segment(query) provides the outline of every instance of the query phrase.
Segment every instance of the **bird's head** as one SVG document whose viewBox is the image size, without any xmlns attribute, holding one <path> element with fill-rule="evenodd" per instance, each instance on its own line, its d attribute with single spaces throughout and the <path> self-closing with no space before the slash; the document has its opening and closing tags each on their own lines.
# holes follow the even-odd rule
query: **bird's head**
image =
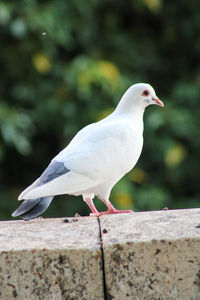
<svg viewBox="0 0 200 300">
<path fill-rule="evenodd" d="M 158 105 L 162 107 L 164 106 L 163 102 L 157 97 L 155 92 L 152 86 L 148 84 L 144 83 L 139 83 L 133 85 L 126 91 L 119 104 L 119 107 L 124 110 L 128 110 L 132 107 L 133 107 L 135 111 L 136 107 L 140 107 L 143 110 L 148 106 L 152 104 Z"/>
<path fill-rule="evenodd" d="M 137 104 L 143 106 L 144 108 L 148 106 L 153 104 L 158 105 L 162 107 L 164 107 L 164 105 L 162 101 L 157 97 L 155 91 L 151 85 L 144 83 L 137 83 L 139 84 L 132 85 L 127 91 L 130 96 L 132 94 L 133 99 L 136 105 Z"/>
</svg>

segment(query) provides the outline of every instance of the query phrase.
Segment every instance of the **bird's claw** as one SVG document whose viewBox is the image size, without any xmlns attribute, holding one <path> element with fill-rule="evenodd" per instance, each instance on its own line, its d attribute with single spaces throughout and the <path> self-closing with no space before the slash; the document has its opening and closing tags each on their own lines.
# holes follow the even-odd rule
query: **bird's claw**
<svg viewBox="0 0 200 300">
<path fill-rule="evenodd" d="M 100 215 L 100 213 L 90 213 L 90 216 L 97 217 L 101 216 Z"/>
</svg>

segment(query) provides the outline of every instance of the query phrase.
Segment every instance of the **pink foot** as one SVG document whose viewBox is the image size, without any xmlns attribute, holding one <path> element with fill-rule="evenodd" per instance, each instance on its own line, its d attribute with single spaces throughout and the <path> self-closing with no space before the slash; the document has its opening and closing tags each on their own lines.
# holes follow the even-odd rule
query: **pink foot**
<svg viewBox="0 0 200 300">
<path fill-rule="evenodd" d="M 90 212 L 90 216 L 97 217 L 104 215 L 113 214 L 129 213 L 133 213 L 133 211 L 131 210 L 118 210 L 108 201 L 110 200 L 101 199 L 103 203 L 104 202 L 108 209 L 107 211 L 99 212 L 96 208 L 93 202 L 92 198 L 88 197 L 84 197 L 84 200 L 90 208 L 92 212 L 91 214 Z"/>
<path fill-rule="evenodd" d="M 95 217 L 99 217 L 100 215 L 100 213 L 90 213 L 90 216 Z"/>
<path fill-rule="evenodd" d="M 111 210 L 95 213 L 90 213 L 90 216 L 93 216 L 98 217 L 103 215 L 114 214 L 128 213 L 132 213 L 135 211 L 129 210 L 118 210 L 114 209 L 116 210 Z"/>
</svg>

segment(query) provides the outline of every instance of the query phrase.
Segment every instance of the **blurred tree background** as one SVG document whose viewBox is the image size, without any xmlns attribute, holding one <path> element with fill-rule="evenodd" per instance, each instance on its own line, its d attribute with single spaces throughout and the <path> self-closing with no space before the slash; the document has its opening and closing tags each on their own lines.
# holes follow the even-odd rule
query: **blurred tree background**
<svg viewBox="0 0 200 300">
<path fill-rule="evenodd" d="M 200 84 L 200 2 L 196 0 L 187 1 L 135 0 L 86 0 L 50 1 L 26 0 L 16 1 L 0 1 L 0 36 L 1 40 L 0 61 L 1 70 L 0 75 L 0 219 L 12 219 L 11 214 L 19 204 L 17 197 L 20 192 L 37 178 L 55 155 L 68 144 L 77 131 L 87 124 L 101 119 L 112 111 L 127 88 L 136 82 L 147 82 L 153 85 L 160 99 L 164 101 L 166 108 L 152 106 L 145 111 L 144 148 L 137 166 L 118 183 L 113 190 L 111 198 L 113 204 L 122 209 L 131 208 L 137 211 L 160 209 L 166 206 L 171 208 L 200 207 L 199 162 L 200 146 L 199 131 L 200 125 L 199 110 Z M 44 217 L 72 216 L 77 212 L 84 216 L 89 214 L 88 206 L 79 198 L 64 195 L 56 197 Z M 98 208 L 106 209 L 100 201 L 94 200 Z"/>
</svg>

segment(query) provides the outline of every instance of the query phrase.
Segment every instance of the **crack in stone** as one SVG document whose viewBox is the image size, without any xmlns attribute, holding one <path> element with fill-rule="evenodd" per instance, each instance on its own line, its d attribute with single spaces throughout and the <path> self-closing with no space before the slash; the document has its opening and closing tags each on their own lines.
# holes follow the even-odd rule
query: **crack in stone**
<svg viewBox="0 0 200 300">
<path fill-rule="evenodd" d="M 105 272 L 105 265 L 104 256 L 103 243 L 101 229 L 101 225 L 99 217 L 97 219 L 99 227 L 99 232 L 100 248 L 101 252 L 102 256 L 101 254 L 102 265 L 103 285 L 104 296 L 104 300 L 108 300 L 107 297 L 106 281 Z"/>
</svg>

